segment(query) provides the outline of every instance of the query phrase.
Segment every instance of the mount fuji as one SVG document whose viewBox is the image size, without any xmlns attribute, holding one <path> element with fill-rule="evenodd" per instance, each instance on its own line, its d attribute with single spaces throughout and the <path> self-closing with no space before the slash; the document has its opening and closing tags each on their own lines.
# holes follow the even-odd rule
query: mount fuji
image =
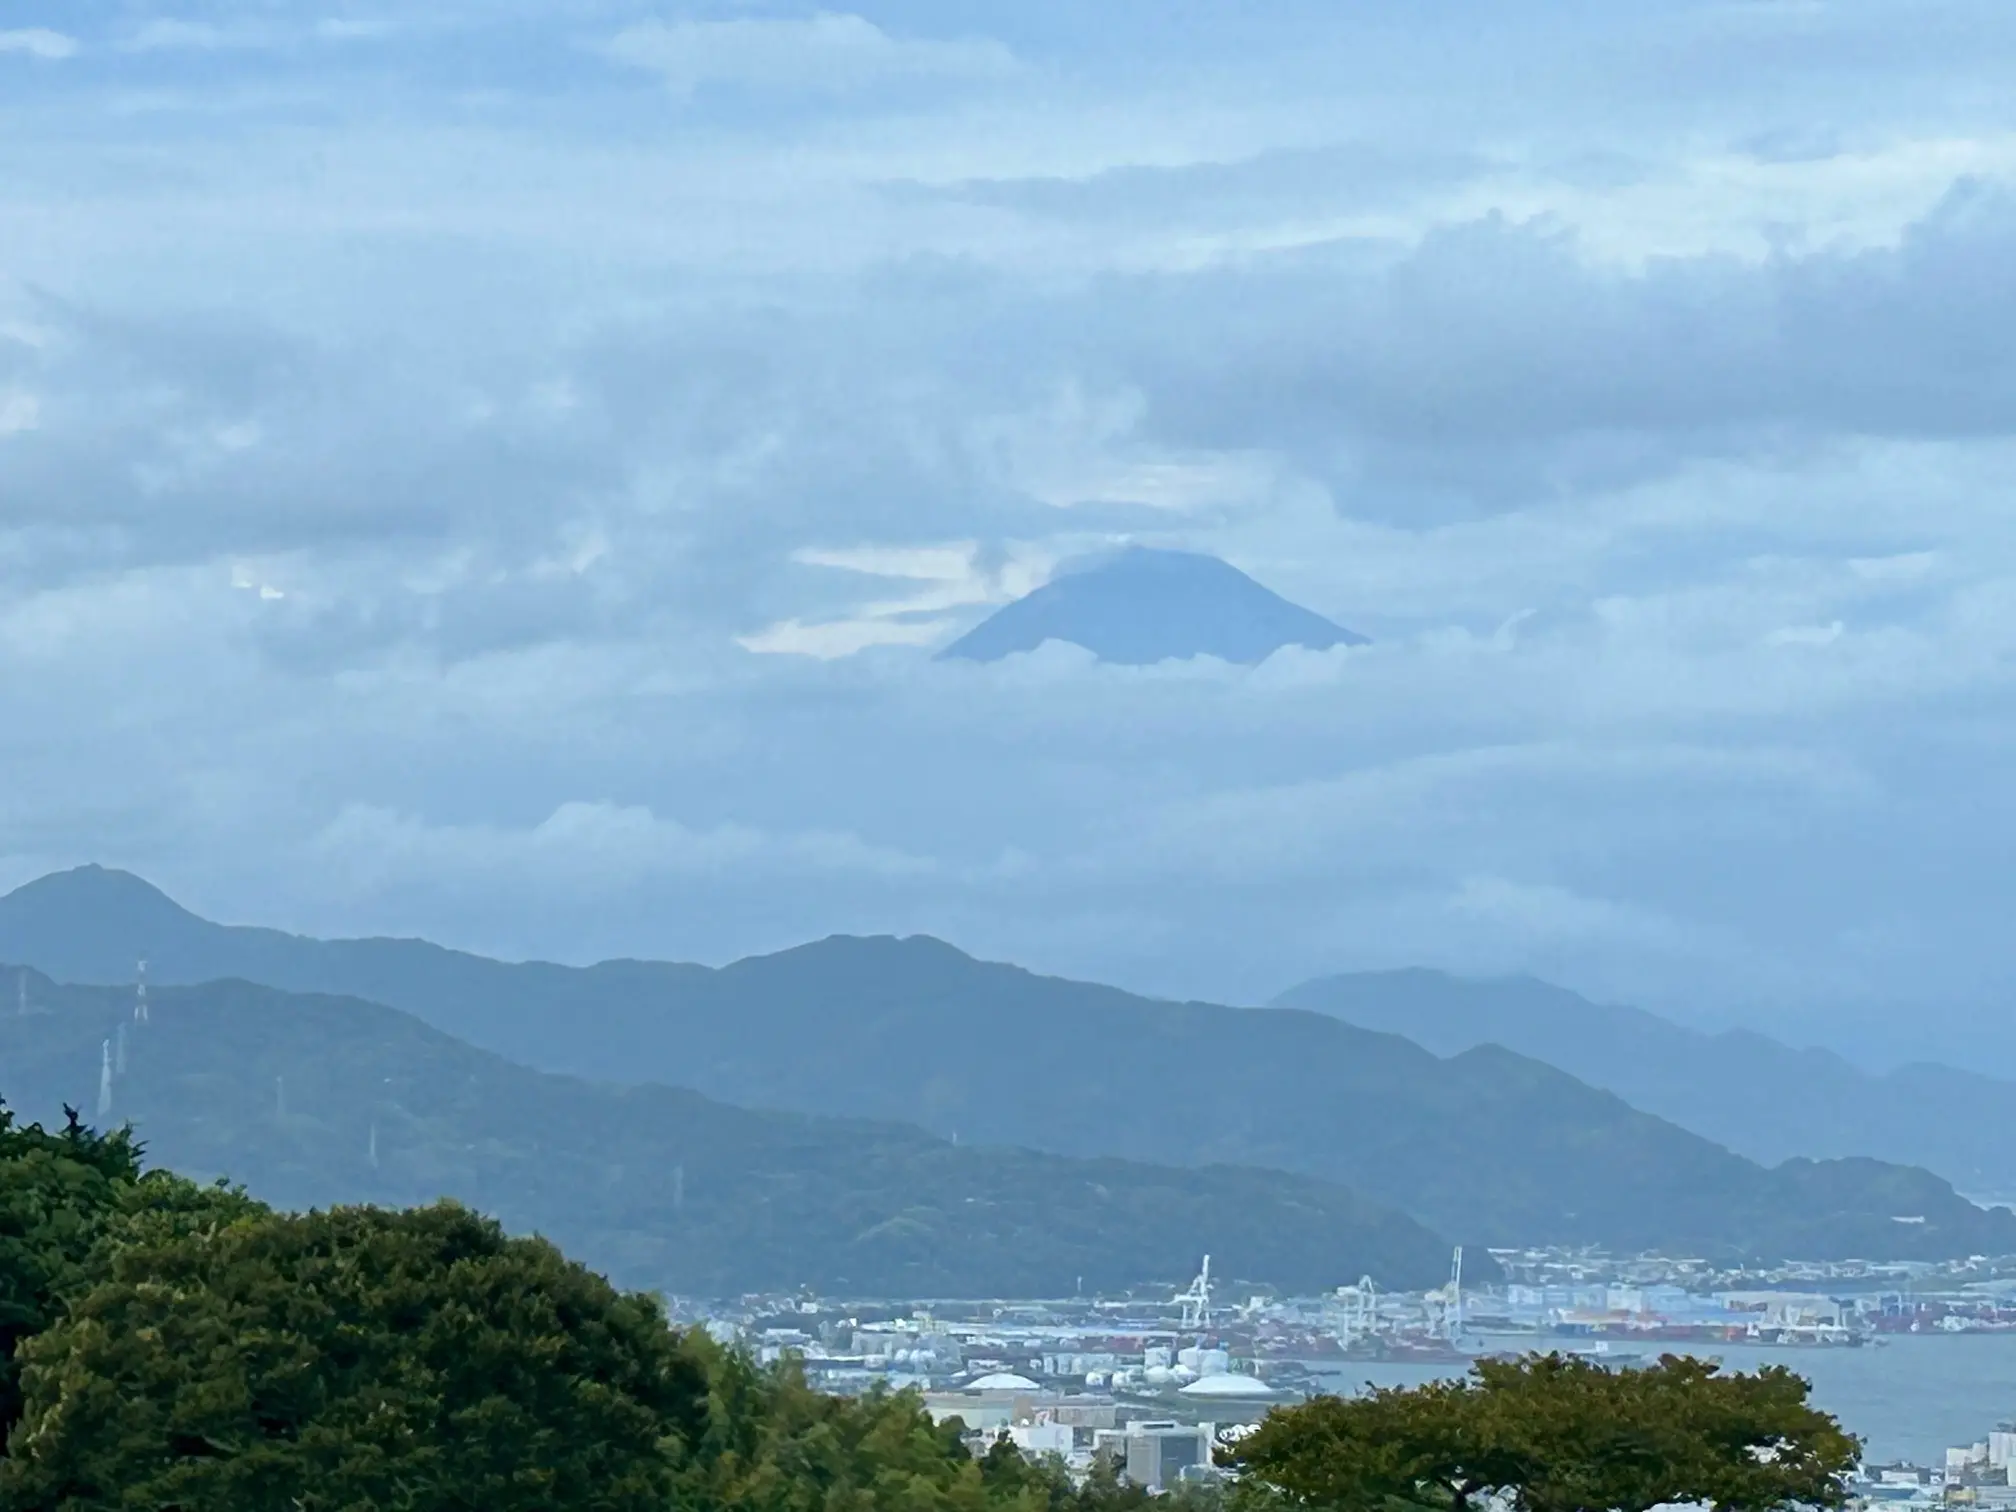
<svg viewBox="0 0 2016 1512">
<path fill-rule="evenodd" d="M 1134 546 L 1066 572 L 992 615 L 939 653 L 941 659 L 992 661 L 1057 640 L 1079 645 L 1106 662 L 1138 666 L 1204 655 L 1239 664 L 1256 664 L 1287 645 L 1317 649 L 1366 643 L 1366 638 L 1283 598 L 1224 561 L 1208 555 Z"/>
</svg>

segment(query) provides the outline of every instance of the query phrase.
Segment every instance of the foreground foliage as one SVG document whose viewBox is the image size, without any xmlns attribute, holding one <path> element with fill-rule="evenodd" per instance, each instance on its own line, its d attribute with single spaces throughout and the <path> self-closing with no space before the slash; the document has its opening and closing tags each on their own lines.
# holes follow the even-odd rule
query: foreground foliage
<svg viewBox="0 0 2016 1512">
<path fill-rule="evenodd" d="M 761 1369 L 699 1332 L 673 1330 L 652 1298 L 621 1294 L 542 1240 L 507 1238 L 496 1224 L 449 1203 L 406 1210 L 347 1208 L 297 1215 L 274 1212 L 237 1191 L 146 1171 L 130 1134 L 20 1126 L 0 1108 L 0 1375 L 8 1450 L 0 1462 L 0 1512 L 87 1512 L 126 1507 L 216 1512 L 357 1512 L 380 1508 L 414 1512 L 641 1512 L 675 1507 L 743 1512 L 1126 1512 L 1146 1506 L 1147 1494 L 1104 1475 L 1075 1487 L 1059 1466 L 1034 1466 L 1004 1443 L 976 1459 L 956 1423 L 936 1425 L 913 1393 L 837 1399 L 813 1391 L 791 1363 Z"/>
<path fill-rule="evenodd" d="M 481 1507 L 499 1512 L 543 1512 L 560 1500 L 585 1512 L 638 1512 L 665 1507 L 673 1479 L 660 1439 L 696 1425 L 706 1381 L 646 1299 L 624 1296 L 541 1241 L 507 1239 L 493 1223 L 448 1204 L 403 1212 L 351 1209 L 297 1216 L 257 1213 L 206 1231 L 143 1239 L 118 1251 L 107 1276 L 72 1300 L 67 1315 L 22 1350 L 24 1413 L 0 1472 L 0 1508 L 130 1506 L 225 1508 Z"/>
<path fill-rule="evenodd" d="M 1108 1512 L 1139 1512 L 1150 1505 L 1173 1512 L 1210 1507 L 1217 1499 L 1209 1488 L 1189 1489 L 1176 1498 L 1153 1498 L 1143 1489 L 1120 1483 L 1108 1469 L 1075 1488 L 1060 1465 L 1033 1464 L 1003 1439 L 978 1458 L 964 1448 L 960 1422 L 934 1423 L 914 1393 L 873 1392 L 857 1398 L 832 1397 L 811 1389 L 793 1364 L 759 1368 L 738 1353 L 721 1349 L 698 1332 L 685 1336 L 689 1355 L 704 1362 L 710 1383 L 705 1428 L 681 1450 L 680 1505 L 736 1512 Z"/>
<path fill-rule="evenodd" d="M 540 1239 L 517 1239 L 459 1205 L 278 1214 L 238 1191 L 144 1170 L 130 1134 L 20 1126 L 0 1108 L 0 1512 L 393 1512 L 1144 1512 L 1151 1498 L 1104 1469 L 1075 1485 L 1060 1463 L 1032 1464 L 1004 1440 L 976 1457 L 957 1422 L 936 1424 L 913 1392 L 835 1399 L 812 1390 L 792 1363 L 760 1368 L 696 1330 L 674 1330 L 653 1298 L 620 1292 Z M 1557 1356 L 1479 1365 L 1469 1380 L 1278 1410 L 1237 1449 L 1235 1489 L 1188 1488 L 1153 1505 L 1176 1512 L 1317 1512 L 1480 1512 L 1487 1500 L 1528 1512 L 1644 1512 L 1660 1503 L 1703 1502 L 1727 1512 L 1836 1504 L 1856 1444 L 1806 1402 L 1806 1384 L 1780 1368 L 1734 1377 L 1691 1359 L 1615 1373 Z"/>
<path fill-rule="evenodd" d="M 19 1125 L 11 1111 L 0 1105 L 0 1434 L 9 1429 L 20 1415 L 19 1350 L 23 1342 L 43 1332 L 62 1314 L 63 1298 L 83 1286 L 94 1273 L 92 1262 L 110 1222 L 128 1206 L 140 1180 L 140 1149 L 125 1131 L 101 1135 L 82 1126 L 73 1111 L 64 1130 L 50 1133 L 38 1125 Z"/>
<path fill-rule="evenodd" d="M 1783 1507 L 1839 1507 L 1845 1499 L 1844 1474 L 1855 1463 L 1859 1445 L 1830 1417 L 1807 1404 L 1808 1383 L 1782 1367 L 1768 1366 L 1754 1374 L 1723 1375 L 1714 1363 L 1669 1355 L 1650 1368 L 1615 1370 L 1556 1354 L 1477 1363 L 1470 1378 L 1412 1389 L 1382 1389 L 1352 1400 L 1326 1396 L 1272 1414 L 1238 1448 L 1236 1460 L 1252 1489 L 1272 1492 L 1294 1506 L 1314 1509 L 1413 1508 L 1466 1512 L 1486 1502 L 1532 1512 L 1645 1512 L 1662 1505 L 1705 1504 L 1724 1512 L 1754 1512 Z"/>
</svg>

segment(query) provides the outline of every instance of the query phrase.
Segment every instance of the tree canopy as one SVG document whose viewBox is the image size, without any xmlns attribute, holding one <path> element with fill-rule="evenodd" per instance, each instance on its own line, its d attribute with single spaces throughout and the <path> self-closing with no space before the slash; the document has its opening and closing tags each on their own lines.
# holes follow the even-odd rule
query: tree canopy
<svg viewBox="0 0 2016 1512">
<path fill-rule="evenodd" d="M 810 1389 L 794 1361 L 761 1368 L 696 1331 L 686 1334 L 682 1347 L 705 1366 L 710 1384 L 705 1425 L 697 1438 L 681 1447 L 678 1506 L 721 1512 L 1148 1512 L 1218 1512 L 1218 1487 L 1186 1485 L 1160 1497 L 1122 1480 L 1112 1464 L 1102 1462 L 1076 1483 L 1058 1462 L 1032 1463 L 1004 1437 L 977 1456 L 968 1451 L 961 1421 L 934 1422 L 916 1393 L 875 1390 L 851 1399 Z"/>
<path fill-rule="evenodd" d="M 1794 1506 L 1837 1507 L 1846 1499 L 1843 1478 L 1859 1448 L 1831 1417 L 1809 1405 L 1807 1383 L 1781 1366 L 1768 1366 L 1752 1374 L 1725 1374 L 1712 1362 L 1668 1355 L 1647 1369 L 1610 1370 L 1589 1361 L 1550 1354 L 1477 1363 L 1468 1379 L 1409 1389 L 1380 1389 L 1356 1398 L 1323 1397 L 1272 1413 L 1232 1456 L 1251 1485 L 1309 1509 L 1425 1508 L 1437 1512 L 1466 1512 L 1487 1498 L 1527 1512 L 1642 1512 L 1666 1504 L 1705 1504 L 1726 1512 L 1758 1512 Z"/>
<path fill-rule="evenodd" d="M 63 1295 L 84 1283 L 106 1228 L 139 1178 L 141 1151 L 127 1131 L 100 1134 L 83 1126 L 72 1109 L 65 1128 L 51 1133 L 37 1124 L 20 1125 L 11 1110 L 0 1104 L 0 1435 L 13 1425 L 20 1412 L 18 1351 L 23 1341 L 43 1332 L 60 1314 Z"/>
<path fill-rule="evenodd" d="M 641 1512 L 666 1506 L 672 1470 L 660 1440 L 696 1429 L 707 1384 L 655 1307 L 641 1296 L 624 1296 L 541 1241 L 506 1238 L 494 1223 L 446 1203 L 403 1212 L 353 1208 L 303 1215 L 251 1214 L 214 1231 L 143 1236 L 113 1256 L 107 1276 L 73 1301 L 66 1315 L 22 1349 L 23 1418 L 0 1470 L 0 1508 L 92 1508 L 112 1504 L 213 1509 L 455 1507 L 545 1512 L 561 1494 L 583 1512 Z"/>
<path fill-rule="evenodd" d="M 239 1191 L 145 1170 L 131 1134 L 18 1126 L 0 1109 L 0 1301 L 10 1433 L 0 1460 L 0 1512 L 92 1512 L 125 1506 L 209 1512 L 503 1512 L 560 1505 L 587 1512 L 682 1508 L 748 1512 L 1141 1512 L 1149 1498 L 1107 1470 L 1078 1485 L 1057 1465 L 1032 1465 L 1005 1443 L 976 1458 L 957 1423 L 936 1424 L 913 1392 L 837 1399 L 812 1390 L 792 1361 L 762 1368 L 696 1330 L 674 1330 L 653 1298 L 622 1294 L 542 1241 L 507 1238 L 496 1224 L 454 1205 L 278 1214 Z"/>
</svg>

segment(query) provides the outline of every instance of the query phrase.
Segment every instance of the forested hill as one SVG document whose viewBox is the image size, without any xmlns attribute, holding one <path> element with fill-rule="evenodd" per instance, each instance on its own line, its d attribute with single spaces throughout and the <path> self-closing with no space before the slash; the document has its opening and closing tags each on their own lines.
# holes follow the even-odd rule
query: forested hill
<svg viewBox="0 0 2016 1512">
<path fill-rule="evenodd" d="M 0 900 L 0 949 L 60 975 L 123 981 L 143 953 L 158 978 L 186 981 L 233 974 L 295 990 L 350 993 L 403 1008 L 447 1031 L 526 1065 L 617 1081 L 674 1083 L 740 1105 L 919 1122 L 944 1137 L 1170 1164 L 1232 1163 L 1298 1172 L 1349 1186 L 1467 1244 L 1587 1243 L 1757 1257 L 1923 1257 L 2016 1252 L 2016 1216 L 1974 1207 L 1929 1172 L 1871 1161 L 1789 1162 L 1772 1170 L 1540 1062 L 1488 1045 L 1443 1060 L 1409 1041 L 1311 1012 L 1163 1002 L 975 960 L 936 940 L 836 938 L 721 968 L 619 961 L 588 968 L 496 963 L 415 941 L 322 941 L 206 923 L 131 876 L 87 868 L 45 879 Z"/>
<path fill-rule="evenodd" d="M 920 1296 L 1057 1295 L 1188 1278 L 1205 1250 L 1227 1276 L 1307 1292 L 1370 1273 L 1389 1286 L 1432 1286 L 1447 1273 L 1448 1244 L 1411 1219 L 1322 1181 L 1270 1171 L 1168 1168 L 956 1144 L 898 1124 L 744 1111 L 669 1087 L 612 1088 L 514 1066 L 380 1005 L 230 982 L 155 991 L 146 1025 L 134 1024 L 129 990 L 61 987 L 38 975 L 25 979 L 28 1013 L 17 1012 L 12 971 L 0 1020 L 0 1091 L 28 1116 L 47 1119 L 66 1101 L 93 1117 L 105 1055 L 115 1064 L 109 1120 L 132 1120 L 152 1160 L 196 1177 L 229 1176 L 276 1205 L 410 1204 L 450 1195 L 497 1216 L 513 1231 L 541 1231 L 625 1284 L 707 1297 L 811 1285 L 829 1294 Z"/>
</svg>

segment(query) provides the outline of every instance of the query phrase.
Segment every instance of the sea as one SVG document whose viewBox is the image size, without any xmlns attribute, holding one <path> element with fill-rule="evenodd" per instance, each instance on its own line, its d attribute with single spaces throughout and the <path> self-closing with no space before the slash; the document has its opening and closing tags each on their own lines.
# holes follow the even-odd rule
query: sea
<svg viewBox="0 0 2016 1512">
<path fill-rule="evenodd" d="M 1766 1364 L 1783 1364 L 1811 1382 L 1813 1403 L 1832 1414 L 1863 1441 L 1868 1461 L 1943 1464 L 1945 1448 L 1982 1440 L 1997 1423 L 2016 1419 L 2016 1334 L 1890 1335 L 1882 1344 L 1859 1347 L 1665 1346 L 1675 1351 L 1719 1360 L 1728 1371 L 1749 1371 Z M 1463 1365 L 1327 1363 L 1317 1367 L 1325 1389 L 1346 1394 L 1362 1385 L 1407 1386 L 1463 1374 Z M 1480 1340 L 1487 1347 L 1532 1348 L 1531 1336 L 1522 1341 Z"/>
</svg>

